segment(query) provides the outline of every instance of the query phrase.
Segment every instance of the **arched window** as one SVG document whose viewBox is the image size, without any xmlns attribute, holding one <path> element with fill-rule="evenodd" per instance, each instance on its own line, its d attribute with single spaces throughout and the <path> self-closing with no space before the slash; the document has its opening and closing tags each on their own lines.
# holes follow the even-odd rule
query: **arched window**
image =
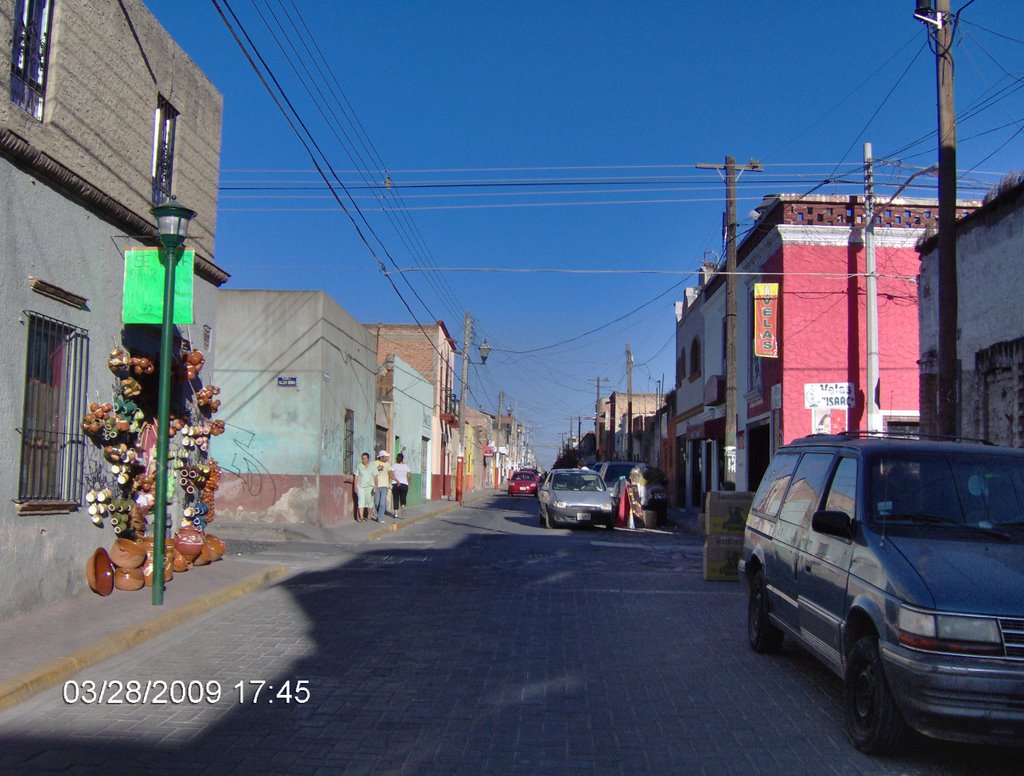
<svg viewBox="0 0 1024 776">
<path fill-rule="evenodd" d="M 690 350 L 690 363 L 689 378 L 693 380 L 701 375 L 701 363 L 700 344 L 698 339 L 694 338 L 691 343 Z"/>
</svg>

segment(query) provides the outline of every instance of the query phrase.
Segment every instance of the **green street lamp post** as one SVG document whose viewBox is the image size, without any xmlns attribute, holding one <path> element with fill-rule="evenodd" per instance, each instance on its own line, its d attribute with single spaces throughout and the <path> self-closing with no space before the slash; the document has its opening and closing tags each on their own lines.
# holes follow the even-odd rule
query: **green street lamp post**
<svg viewBox="0 0 1024 776">
<path fill-rule="evenodd" d="M 155 497 L 154 514 L 153 568 L 152 605 L 157 606 L 163 604 L 167 506 L 168 496 L 168 475 L 169 425 L 174 318 L 173 313 L 176 263 L 185 240 L 189 222 L 197 213 L 179 204 L 172 197 L 168 203 L 155 207 L 151 211 L 157 220 L 162 259 L 165 266 L 159 370 Z"/>
</svg>

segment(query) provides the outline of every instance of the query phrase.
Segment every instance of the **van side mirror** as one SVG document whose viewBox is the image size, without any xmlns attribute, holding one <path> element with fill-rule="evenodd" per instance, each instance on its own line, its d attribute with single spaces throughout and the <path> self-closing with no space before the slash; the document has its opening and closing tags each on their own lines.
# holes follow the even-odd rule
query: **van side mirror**
<svg viewBox="0 0 1024 776">
<path fill-rule="evenodd" d="M 813 514 L 811 526 L 814 531 L 847 539 L 852 539 L 854 532 L 854 522 L 849 515 L 844 512 L 832 510 L 818 510 Z"/>
</svg>

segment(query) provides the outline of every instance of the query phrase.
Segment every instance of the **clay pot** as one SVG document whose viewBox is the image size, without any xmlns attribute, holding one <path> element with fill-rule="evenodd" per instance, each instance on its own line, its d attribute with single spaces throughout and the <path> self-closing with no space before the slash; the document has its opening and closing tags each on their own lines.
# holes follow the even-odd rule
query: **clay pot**
<svg viewBox="0 0 1024 776">
<path fill-rule="evenodd" d="M 179 530 L 174 539 L 174 545 L 177 550 L 187 558 L 192 559 L 200 555 L 204 542 L 204 537 L 202 532 L 193 527 L 184 527 Z"/>
<path fill-rule="evenodd" d="M 120 590 L 133 591 L 143 588 L 144 584 L 144 578 L 142 568 L 129 568 L 119 567 L 114 572 L 114 587 Z"/>
<path fill-rule="evenodd" d="M 185 572 L 189 569 L 190 560 L 183 555 L 175 548 L 173 555 L 173 570 L 178 573 Z"/>
<path fill-rule="evenodd" d="M 200 554 L 193 558 L 192 561 L 193 566 L 205 566 L 212 562 L 213 558 L 211 551 L 209 549 L 208 544 L 204 541 L 200 549 Z"/>
<path fill-rule="evenodd" d="M 99 595 L 106 596 L 111 594 L 114 584 L 114 568 L 107 551 L 103 548 L 97 548 L 86 564 L 86 577 L 90 588 Z"/>
<path fill-rule="evenodd" d="M 117 538 L 111 548 L 109 554 L 112 561 L 118 568 L 129 569 L 137 569 L 145 562 L 147 550 L 141 543 L 125 538 Z"/>
<path fill-rule="evenodd" d="M 147 559 L 141 570 L 143 575 L 145 587 L 151 587 L 153 583 L 153 560 L 151 556 L 147 556 Z M 164 582 L 170 581 L 173 577 L 173 555 L 166 555 L 164 561 Z"/>
<path fill-rule="evenodd" d="M 206 533 L 206 542 L 211 546 L 212 550 L 216 554 L 218 559 L 226 553 L 226 543 L 218 537 L 212 534 Z"/>
</svg>

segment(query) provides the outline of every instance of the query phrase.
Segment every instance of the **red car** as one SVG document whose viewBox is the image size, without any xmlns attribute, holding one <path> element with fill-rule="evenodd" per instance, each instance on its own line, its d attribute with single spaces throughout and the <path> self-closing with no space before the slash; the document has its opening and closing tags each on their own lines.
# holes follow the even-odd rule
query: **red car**
<svg viewBox="0 0 1024 776">
<path fill-rule="evenodd" d="M 529 495 L 536 496 L 539 484 L 539 474 L 535 471 L 520 470 L 512 474 L 508 482 L 508 493 L 510 496 L 517 495 Z"/>
</svg>

